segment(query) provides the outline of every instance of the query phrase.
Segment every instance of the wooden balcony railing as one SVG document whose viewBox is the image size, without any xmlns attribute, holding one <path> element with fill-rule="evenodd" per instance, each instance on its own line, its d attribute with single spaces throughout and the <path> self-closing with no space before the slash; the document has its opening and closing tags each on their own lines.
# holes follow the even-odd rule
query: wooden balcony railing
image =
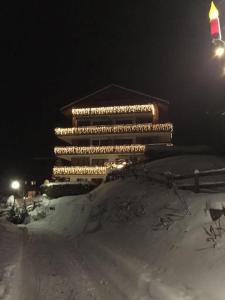
<svg viewBox="0 0 225 300">
<path fill-rule="evenodd" d="M 143 145 L 133 144 L 135 145 L 128 145 L 100 146 L 80 147 L 71 146 L 61 147 L 56 147 L 55 146 L 54 151 L 56 155 L 78 155 L 99 154 L 109 154 L 136 153 L 144 153 L 147 146 Z"/>
<path fill-rule="evenodd" d="M 55 176 L 64 175 L 106 175 L 107 169 L 107 167 L 103 166 L 92 166 L 94 167 L 88 166 L 64 166 L 62 167 L 54 167 L 53 169 L 53 173 Z"/>
<path fill-rule="evenodd" d="M 138 113 L 151 112 L 154 116 L 155 112 L 155 108 L 153 104 L 147 104 L 143 105 L 135 105 L 119 106 L 105 107 L 85 108 L 76 108 L 72 109 L 72 112 L 73 116 L 88 116 L 107 115 L 119 114 Z"/>
<path fill-rule="evenodd" d="M 157 124 L 147 123 L 145 124 L 140 124 L 118 125 L 105 125 L 80 127 L 64 128 L 56 128 L 54 133 L 58 136 L 74 136 L 89 135 L 110 134 L 118 134 L 137 133 L 164 132 L 168 132 L 172 133 L 173 129 L 173 127 L 172 123 Z"/>
</svg>

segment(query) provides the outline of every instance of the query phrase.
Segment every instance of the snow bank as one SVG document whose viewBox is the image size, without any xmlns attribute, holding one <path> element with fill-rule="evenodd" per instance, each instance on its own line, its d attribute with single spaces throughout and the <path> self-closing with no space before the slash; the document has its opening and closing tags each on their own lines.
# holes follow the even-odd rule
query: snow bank
<svg viewBox="0 0 225 300">
<path fill-rule="evenodd" d="M 80 237 L 79 249 L 84 256 L 89 269 L 99 270 L 94 273 L 97 278 L 103 274 L 104 281 L 123 291 L 126 299 L 137 300 L 143 299 L 166 300 L 224 300 L 225 291 L 223 275 L 225 274 L 225 217 L 221 217 L 221 226 L 212 221 L 207 209 L 215 203 L 215 207 L 222 207 L 217 203 L 224 203 L 225 194 L 216 192 L 195 194 L 187 191 L 169 190 L 166 186 L 156 183 L 144 175 L 138 175 L 137 178 L 132 177 L 102 184 L 88 195 L 64 197 L 50 201 L 54 209 L 49 211 L 46 218 L 27 225 L 30 230 L 44 230 L 68 236 L 74 236 L 81 232 L 96 232 L 92 234 L 86 234 Z M 152 162 L 148 164 L 137 166 L 137 170 L 146 169 L 155 174 L 160 174 L 167 171 L 183 174 L 192 172 L 196 169 L 203 170 L 214 168 L 221 168 L 225 166 L 225 159 L 213 156 L 198 156 L 194 155 L 173 157 Z"/>
<path fill-rule="evenodd" d="M 38 230 L 43 230 L 47 229 L 48 231 L 53 232 L 57 234 L 62 234 L 65 236 L 75 235 L 82 232 L 89 214 L 91 206 L 90 207 L 88 196 L 84 195 L 78 196 L 70 196 L 62 197 L 55 199 L 47 199 L 43 200 L 42 205 L 30 213 L 33 220 L 34 221 L 27 225 L 28 229 L 33 231 Z M 40 216 L 44 218 L 40 220 Z"/>
<path fill-rule="evenodd" d="M 95 220 L 101 230 L 90 236 L 86 236 L 83 240 L 85 247 L 90 247 L 93 242 L 104 246 L 99 249 L 99 256 L 105 256 L 102 248 L 108 249 L 118 257 L 121 264 L 127 261 L 132 267 L 132 260 L 136 260 L 133 269 L 136 274 L 138 283 L 136 289 L 137 293 L 128 299 L 155 299 L 166 300 L 170 299 L 201 300 L 224 300 L 225 291 L 223 275 L 225 274 L 225 217 L 221 217 L 221 228 L 210 219 L 207 203 L 215 203 L 215 207 L 222 207 L 217 203 L 223 203 L 225 199 L 225 194 L 216 192 L 208 194 L 204 193 L 195 194 L 191 192 L 169 190 L 166 186 L 158 184 L 140 175 L 137 179 L 133 178 L 111 182 L 103 185 L 93 192 L 94 204 L 90 217 L 91 221 Z M 196 168 L 202 170 L 213 168 L 220 168 L 225 166 L 224 158 L 209 156 L 183 156 L 164 159 L 147 164 L 145 167 L 153 173 L 161 173 L 165 171 L 170 171 L 183 174 L 192 172 Z"/>
</svg>

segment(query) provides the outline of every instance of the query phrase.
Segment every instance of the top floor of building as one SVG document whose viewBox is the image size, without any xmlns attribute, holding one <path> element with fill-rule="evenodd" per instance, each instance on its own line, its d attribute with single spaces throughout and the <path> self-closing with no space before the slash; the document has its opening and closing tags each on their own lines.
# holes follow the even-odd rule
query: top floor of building
<svg viewBox="0 0 225 300">
<path fill-rule="evenodd" d="M 115 125 L 120 124 L 124 125 L 129 124 L 160 123 L 168 122 L 168 113 L 169 101 L 158 98 L 136 91 L 112 84 L 89 95 L 74 101 L 67 105 L 61 108 L 61 112 L 67 117 L 71 118 L 72 127 L 94 126 L 105 125 Z"/>
</svg>

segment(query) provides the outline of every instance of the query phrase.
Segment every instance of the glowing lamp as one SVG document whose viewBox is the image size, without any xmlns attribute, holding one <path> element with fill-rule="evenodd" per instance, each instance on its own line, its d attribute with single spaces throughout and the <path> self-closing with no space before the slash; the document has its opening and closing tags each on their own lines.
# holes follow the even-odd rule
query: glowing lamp
<svg viewBox="0 0 225 300">
<path fill-rule="evenodd" d="M 215 50 L 215 56 L 220 57 L 222 57 L 224 55 L 225 51 L 225 49 L 222 47 L 217 47 Z"/>
<path fill-rule="evenodd" d="M 123 164 L 120 164 L 116 166 L 117 169 L 121 169 L 125 167 L 124 166 Z"/>
<path fill-rule="evenodd" d="M 209 14 L 210 24 L 210 29 L 212 38 L 217 40 L 221 40 L 221 32 L 219 16 L 219 12 L 215 5 L 213 1 L 212 0 Z"/>
<path fill-rule="evenodd" d="M 20 188 L 20 184 L 19 181 L 15 180 L 16 181 L 12 181 L 11 186 L 12 189 L 17 190 Z"/>
</svg>

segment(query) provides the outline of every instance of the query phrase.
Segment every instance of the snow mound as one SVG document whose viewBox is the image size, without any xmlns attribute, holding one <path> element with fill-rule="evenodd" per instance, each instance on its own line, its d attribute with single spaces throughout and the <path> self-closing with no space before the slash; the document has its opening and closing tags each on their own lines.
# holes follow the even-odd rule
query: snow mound
<svg viewBox="0 0 225 300">
<path fill-rule="evenodd" d="M 70 196 L 62 197 L 55 199 L 44 199 L 40 207 L 38 207 L 32 212 L 30 214 L 32 218 L 32 222 L 29 224 L 27 226 L 29 230 L 44 230 L 46 229 L 57 234 L 62 234 L 67 236 L 71 235 L 75 235 L 82 232 L 89 214 L 90 210 L 90 206 L 88 198 L 86 195 L 81 195 L 79 196 Z"/>
<path fill-rule="evenodd" d="M 146 271 L 137 274 L 137 294 L 133 299 L 154 299 L 219 300 L 224 300 L 223 277 L 225 270 L 225 217 L 221 216 L 221 224 L 213 222 L 208 211 L 209 207 L 220 208 L 225 199 L 225 194 L 217 191 L 209 193 L 202 193 L 196 194 L 190 191 L 170 190 L 165 185 L 157 183 L 141 175 L 136 178 L 132 177 L 111 182 L 102 185 L 92 193 L 93 197 L 93 207 L 88 221 L 96 224 L 96 229 L 103 228 L 83 241 L 87 247 L 89 241 L 95 240 L 111 251 L 125 260 L 129 257 L 134 258 L 142 265 L 148 266 Z M 154 173 L 160 174 L 167 171 L 183 174 L 192 172 L 196 169 L 204 170 L 212 168 L 221 168 L 225 166 L 224 158 L 209 156 L 192 156 L 173 157 L 152 162 L 143 166 L 136 166 L 140 169 L 144 167 Z"/>
<path fill-rule="evenodd" d="M 79 249 L 84 257 L 84 261 L 91 270 L 99 270 L 93 274 L 102 282 L 103 277 L 107 285 L 123 291 L 123 299 L 140 300 L 138 299 L 171 300 L 224 300 L 225 289 L 223 276 L 225 272 L 225 216 L 221 217 L 220 223 L 213 222 L 208 211 L 210 207 L 219 208 L 224 207 L 225 194 L 217 191 L 196 194 L 190 191 L 183 191 L 169 188 L 165 185 L 156 182 L 141 172 L 135 172 L 139 175 L 102 184 L 88 195 L 64 197 L 51 200 L 50 205 L 55 208 L 49 211 L 45 219 L 35 221 L 28 225 L 28 229 L 53 232 L 65 236 L 73 237 L 82 232 L 87 232 L 79 238 Z M 166 158 L 146 164 L 137 165 L 136 170 L 140 171 L 144 168 L 153 174 L 161 174 L 166 171 L 183 174 L 192 172 L 196 169 L 202 170 L 220 168 L 225 167 L 225 159 L 220 157 L 192 155 Z"/>
</svg>

